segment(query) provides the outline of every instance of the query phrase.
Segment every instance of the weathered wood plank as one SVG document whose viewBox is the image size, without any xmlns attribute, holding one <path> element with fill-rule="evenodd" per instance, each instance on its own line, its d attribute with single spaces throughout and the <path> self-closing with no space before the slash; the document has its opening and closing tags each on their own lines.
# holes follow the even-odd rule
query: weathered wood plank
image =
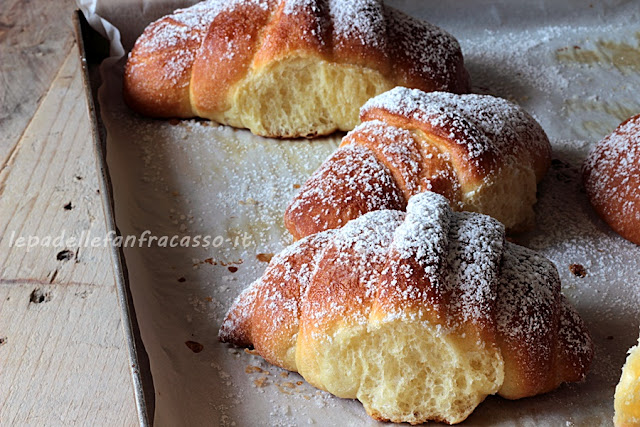
<svg viewBox="0 0 640 427">
<path fill-rule="evenodd" d="M 135 425 L 137 421 L 126 348 L 108 249 L 102 245 L 93 248 L 61 247 L 19 247 L 10 245 L 11 237 L 46 236 L 79 236 L 84 231 L 96 236 L 105 236 L 104 219 L 98 187 L 89 125 L 76 50 L 71 50 L 6 165 L 0 172 L 0 343 L 0 425 Z M 63 256 L 57 255 L 64 250 L 71 251 Z"/>
<path fill-rule="evenodd" d="M 10 279 L 49 281 L 56 283 L 76 281 L 98 285 L 113 284 L 109 252 L 102 246 L 96 248 L 65 245 L 54 247 L 55 240 L 63 241 L 70 237 L 80 238 L 84 236 L 104 237 L 104 219 L 95 170 L 90 131 L 76 50 L 69 54 L 38 111 L 6 168 L 0 172 L 0 277 L 5 280 Z M 28 239 L 44 241 L 48 235 L 51 240 L 51 246 L 28 247 Z M 24 238 L 26 247 L 18 247 L 20 237 Z"/>
<path fill-rule="evenodd" d="M 0 9 L 0 133 L 0 168 L 3 167 L 25 129 L 73 44 L 71 16 L 76 4 L 73 0 L 58 0 L 54 1 L 42 0 L 3 0 Z"/>
<path fill-rule="evenodd" d="M 127 364 L 127 355 L 123 343 L 115 287 L 84 285 L 53 286 L 45 283 L 40 285 L 26 284 L 0 285 L 0 337 L 4 343 L 0 347 L 0 425 L 136 425 L 136 415 Z"/>
</svg>

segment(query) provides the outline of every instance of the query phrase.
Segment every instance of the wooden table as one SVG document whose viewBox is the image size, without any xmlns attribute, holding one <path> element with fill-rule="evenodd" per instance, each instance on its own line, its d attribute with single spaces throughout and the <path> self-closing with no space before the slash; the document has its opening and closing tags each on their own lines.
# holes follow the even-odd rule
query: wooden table
<svg viewBox="0 0 640 427">
<path fill-rule="evenodd" d="M 89 232 L 93 236 L 105 236 L 104 216 L 98 188 L 91 136 L 71 18 L 75 5 L 74 0 L 3 0 L 0 10 L 0 216 L 0 425 L 137 425 L 137 418 L 126 347 L 108 247 L 89 248 L 40 246 L 30 248 L 17 246 L 17 237 L 76 236 Z"/>
</svg>

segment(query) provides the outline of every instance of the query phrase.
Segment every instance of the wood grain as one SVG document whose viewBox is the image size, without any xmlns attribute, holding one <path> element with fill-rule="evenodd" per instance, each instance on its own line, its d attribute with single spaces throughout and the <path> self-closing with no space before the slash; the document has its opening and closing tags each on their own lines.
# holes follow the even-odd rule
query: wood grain
<svg viewBox="0 0 640 427">
<path fill-rule="evenodd" d="M 72 0 L 2 0 L 0 10 L 0 97 L 0 169 L 6 162 L 28 124 L 61 65 L 71 48 L 73 41 L 71 18 L 76 3 Z"/>
<path fill-rule="evenodd" d="M 81 237 L 81 235 L 104 236 L 104 222 L 92 150 L 92 144 L 83 91 L 80 78 L 77 54 L 75 50 L 70 53 L 55 79 L 43 103 L 33 117 L 33 121 L 19 142 L 19 146 L 5 169 L 0 172 L 0 210 L 3 214 L 0 224 L 0 275 L 3 279 L 26 279 L 49 280 L 55 283 L 65 283 L 73 277 L 84 277 L 87 282 L 104 284 L 112 281 L 109 253 L 103 247 L 91 248 L 65 246 L 32 248 L 15 246 L 17 238 L 33 236 L 43 239 L 47 236 Z M 72 252 L 63 258 L 58 254 L 66 250 Z M 10 247 L 13 239 L 14 247 Z"/>
<path fill-rule="evenodd" d="M 1 425 L 136 425 L 137 417 L 109 252 L 107 247 L 48 246 L 20 247 L 15 246 L 17 237 L 74 236 L 79 237 L 83 232 L 95 237 L 105 237 L 105 226 L 92 149 L 92 142 L 76 50 L 72 49 L 66 57 L 51 86 L 0 174 L 0 363 L 0 421 Z"/>
<path fill-rule="evenodd" d="M 124 361 L 128 358 L 124 350 L 115 287 L 87 285 L 49 286 L 45 283 L 37 287 L 51 295 L 41 302 L 31 302 L 34 283 L 0 286 L 1 311 L 0 324 L 6 341 L 0 348 L 2 363 L 0 378 L 0 424 L 9 426 L 36 425 L 136 425 L 136 420 L 128 368 Z"/>
</svg>

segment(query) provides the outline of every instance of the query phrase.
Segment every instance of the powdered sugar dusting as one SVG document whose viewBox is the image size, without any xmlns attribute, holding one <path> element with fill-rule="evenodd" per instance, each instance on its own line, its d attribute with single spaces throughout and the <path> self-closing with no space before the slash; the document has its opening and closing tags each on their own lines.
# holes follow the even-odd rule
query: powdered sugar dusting
<svg viewBox="0 0 640 427">
<path fill-rule="evenodd" d="M 458 77 L 454 74 L 459 71 L 452 64 L 458 64 L 460 54 L 460 46 L 457 40 L 447 32 L 427 22 L 416 19 L 393 8 L 386 8 L 388 22 L 387 27 L 391 40 L 399 45 L 393 47 L 405 56 L 414 73 L 422 77 L 439 76 L 443 79 L 436 83 L 436 90 L 450 90 L 448 82 L 453 81 Z"/>
<path fill-rule="evenodd" d="M 395 188 L 395 183 L 388 169 L 378 161 L 372 151 L 365 147 L 357 145 L 348 145 L 336 151 L 309 179 L 289 207 L 287 211 L 297 218 L 308 217 L 311 211 L 312 219 L 319 228 L 324 229 L 342 225 L 341 213 L 341 207 L 352 203 L 356 207 L 358 203 L 365 205 L 360 208 L 366 212 L 387 207 L 401 205 L 403 201 L 397 192 L 388 190 Z M 318 212 L 312 211 L 313 207 L 321 204 L 325 208 Z M 336 225 L 329 221 L 337 221 Z M 344 189 L 349 189 L 348 195 Z"/>
<path fill-rule="evenodd" d="M 511 243 L 507 243 L 498 293 L 497 307 L 498 311 L 497 324 L 498 332 L 509 340 L 519 343 L 519 353 L 523 360 L 531 360 L 532 364 L 525 364 L 522 368 L 534 379 L 536 375 L 535 366 L 547 363 L 556 355 L 562 360 L 578 364 L 576 368 L 583 369 L 589 365 L 593 355 L 593 344 L 589 336 L 585 339 L 586 328 L 579 315 L 562 294 L 559 275 L 553 263 L 534 251 Z M 558 331 L 558 342 L 552 338 L 556 327 Z"/>
<path fill-rule="evenodd" d="M 448 264 L 449 279 L 453 294 L 452 305 L 455 312 L 466 321 L 490 323 L 495 315 L 494 311 L 500 267 L 504 249 L 504 226 L 494 219 L 485 215 L 466 212 L 457 212 L 453 214 L 449 233 Z"/>
<path fill-rule="evenodd" d="M 346 136 L 347 142 L 350 135 L 357 135 L 357 142 L 354 144 L 361 144 L 365 143 L 374 145 L 379 149 L 382 156 L 378 159 L 382 162 L 391 170 L 397 173 L 401 176 L 404 188 L 405 196 L 414 194 L 420 191 L 420 187 L 418 179 L 419 173 L 421 168 L 420 163 L 422 159 L 411 132 L 407 130 L 393 126 L 379 120 L 364 121 Z M 384 144 L 378 144 L 379 141 L 384 141 Z"/>
<path fill-rule="evenodd" d="M 233 334 L 245 328 L 251 321 L 255 309 L 256 297 L 263 282 L 261 278 L 259 278 L 241 292 L 236 299 L 231 310 L 233 310 L 236 315 L 226 317 L 220 328 L 219 333 L 220 336 L 224 336 L 228 334 Z M 239 341 L 240 341 L 239 335 L 234 338 Z"/>
<path fill-rule="evenodd" d="M 435 289 L 438 301 L 447 301 L 447 327 L 455 329 L 469 323 L 494 329 L 510 339 L 503 351 L 511 351 L 510 346 L 521 345 L 537 360 L 548 361 L 557 348 L 569 355 L 577 354 L 588 355 L 580 359 L 589 363 L 591 343 L 579 318 L 562 305 L 558 274 L 552 263 L 533 251 L 504 241 L 504 226 L 488 216 L 467 212 L 453 212 L 444 196 L 426 191 L 411 198 L 406 214 L 400 211 L 383 210 L 371 212 L 351 221 L 344 227 L 322 237 L 323 246 L 313 258 L 313 265 L 307 266 L 297 272 L 288 270 L 287 277 L 278 276 L 274 279 L 270 272 L 280 267 L 291 256 L 303 257 L 309 241 L 314 235 L 301 240 L 272 261 L 265 275 L 269 280 L 258 285 L 269 288 L 283 286 L 309 286 L 304 290 L 289 293 L 299 295 L 300 317 L 312 323 L 312 336 L 318 340 L 330 340 L 336 318 L 347 324 L 368 324 L 371 307 L 376 298 L 387 297 L 389 292 L 404 295 L 403 302 L 387 308 L 386 321 L 414 318 L 415 310 L 404 309 L 422 305 L 421 311 L 430 311 L 434 302 L 425 297 L 435 292 L 410 285 L 423 283 Z M 252 304 L 242 303 L 242 295 L 228 315 L 234 317 L 236 309 L 252 310 Z M 416 278 L 407 259 L 417 262 L 426 278 Z M 283 301 L 267 307 L 275 313 L 264 315 L 267 319 L 277 318 Z M 393 290 L 395 276 L 406 274 L 402 289 Z M 558 332 L 566 339 L 559 343 L 553 340 L 555 328 L 571 330 Z M 237 317 L 244 319 L 253 315 L 245 312 Z M 233 342 L 233 334 L 228 334 L 227 340 Z M 225 325 L 234 324 L 233 320 L 226 320 Z M 321 269 L 329 269 L 329 276 Z"/>
<path fill-rule="evenodd" d="M 123 113 L 113 118 L 111 110 L 121 91 L 121 85 L 108 85 L 100 102 L 109 133 L 108 154 L 120 149 L 125 155 L 110 162 L 118 212 L 116 220 L 123 234 L 136 234 L 146 227 L 179 232 L 185 224 L 187 233 L 241 233 L 248 229 L 260 246 L 232 252 L 226 245 L 206 252 L 192 248 L 178 253 L 161 248 L 143 249 L 145 257 L 126 256 L 138 317 L 152 365 L 155 383 L 164 390 L 163 405 L 157 405 L 156 419 L 165 424 L 177 419 L 192 419 L 194 424 L 249 425 L 298 425 L 310 423 L 365 425 L 370 422 L 358 402 L 339 399 L 304 384 L 305 395 L 283 395 L 276 386 L 281 371 L 257 357 L 216 343 L 216 333 L 222 317 L 241 288 L 262 274 L 266 264 L 255 259 L 256 252 L 277 252 L 292 239 L 282 224 L 282 212 L 296 189 L 334 150 L 338 141 L 315 140 L 314 145 L 265 140 L 202 122 L 182 121 L 178 127 L 134 116 L 124 107 L 117 107 Z M 622 239 L 595 215 L 581 189 L 580 167 L 588 150 L 626 118 L 640 111 L 632 89 L 640 79 L 632 66 L 621 72 L 593 47 L 601 43 L 618 43 L 635 48 L 639 11 L 635 2 L 618 2 L 616 6 L 594 3 L 594 8 L 576 8 L 570 3 L 543 1 L 534 8 L 525 3 L 493 4 L 489 7 L 474 1 L 432 3 L 387 1 L 418 17 L 433 22 L 454 33 L 465 51 L 465 64 L 473 76 L 473 91 L 500 96 L 519 103 L 535 116 L 552 138 L 555 162 L 539 188 L 536 231 L 517 240 L 552 259 L 560 274 L 564 292 L 587 322 L 597 344 L 596 358 L 587 380 L 535 398 L 512 402 L 489 398 L 474 412 L 473 422 L 490 424 L 498 417 L 506 422 L 590 425 L 610 423 L 613 416 L 613 390 L 618 381 L 626 350 L 638 339 L 640 281 L 637 266 L 640 247 Z M 205 264 L 193 270 L 191 259 L 211 257 L 224 260 L 245 259 L 238 272 L 230 274 L 225 267 Z M 271 372 L 265 388 L 256 388 L 243 370 L 249 362 Z M 556 52 L 597 53 L 596 62 L 580 63 L 556 60 Z M 182 337 L 197 333 L 206 350 L 197 356 L 186 350 Z M 143 28 L 122 26 L 125 40 L 131 45 Z M 575 276 L 568 267 L 575 262 L 585 267 L 586 277 Z M 207 306 L 205 311 L 180 302 L 197 297 Z M 186 276 L 186 283 L 176 283 L 176 276 Z M 121 74 L 121 70 L 110 70 L 106 75 Z M 213 295 L 214 304 L 203 299 Z M 145 10 L 144 23 L 150 21 Z"/>
<path fill-rule="evenodd" d="M 635 116 L 602 140 L 589 155 L 584 166 L 588 176 L 586 183 L 593 202 L 605 211 L 620 209 L 620 213 L 615 215 L 639 225 L 640 225 L 640 116 Z"/>
<path fill-rule="evenodd" d="M 363 221 L 351 221 L 344 227 L 340 229 L 333 243 L 338 251 L 342 253 L 352 250 L 362 255 L 362 259 L 363 263 L 367 263 L 378 264 L 383 262 L 388 251 L 388 247 L 392 240 L 393 233 L 397 227 L 404 219 L 404 213 L 399 211 L 383 210 L 377 215 L 371 215 Z M 363 274 L 367 275 L 371 273 L 367 271 L 366 265 L 350 266 L 353 268 L 361 268 Z M 367 283 L 371 281 L 366 280 Z"/>
<path fill-rule="evenodd" d="M 524 140 L 530 141 L 534 145 L 527 148 L 536 151 L 548 151 L 548 140 L 544 132 L 533 118 L 520 107 L 504 99 L 491 96 L 474 94 L 460 95 L 443 92 L 432 92 L 428 93 L 415 89 L 397 87 L 371 99 L 360 109 L 362 114 L 375 109 L 385 110 L 392 114 L 409 117 L 426 124 L 432 130 L 446 132 L 443 136 L 450 138 L 465 149 L 468 160 L 480 167 L 479 161 L 489 155 L 509 159 L 518 145 L 513 141 Z"/>
<path fill-rule="evenodd" d="M 314 336 L 321 340 L 327 337 L 322 324 L 338 317 L 350 323 L 367 324 L 371 306 L 370 302 L 376 294 L 380 275 L 384 267 L 394 231 L 403 221 L 405 215 L 402 211 L 381 210 L 366 215 L 350 222 L 344 227 L 338 230 L 317 262 L 327 264 L 337 273 L 329 279 L 329 283 L 325 282 L 327 276 L 318 270 L 312 278 L 312 283 L 304 305 L 308 311 L 307 315 L 316 322 Z M 312 287 L 320 287 L 322 298 L 317 298 L 312 292 Z M 347 283 L 339 283 L 342 279 Z"/>
<path fill-rule="evenodd" d="M 396 228 L 389 252 L 388 259 L 379 284 L 378 297 L 382 303 L 389 302 L 382 306 L 385 313 L 385 321 L 401 318 L 423 317 L 426 312 L 439 311 L 449 289 L 444 273 L 446 269 L 447 241 L 451 212 L 446 199 L 431 193 L 425 193 L 410 199 L 405 220 Z M 415 307 L 411 310 L 406 310 L 407 307 Z"/>
<path fill-rule="evenodd" d="M 413 18 L 395 9 L 385 6 L 381 0 L 207 0 L 175 12 L 152 23 L 136 43 L 136 50 L 152 54 L 168 50 L 172 50 L 172 56 L 160 65 L 164 70 L 160 77 L 170 81 L 178 81 L 176 76 L 189 71 L 197 55 L 201 53 L 200 47 L 214 20 L 222 13 L 243 6 L 258 7 L 273 14 L 281 6 L 284 14 L 291 15 L 304 14 L 312 17 L 311 27 L 305 30 L 305 37 L 311 37 L 322 45 L 337 48 L 356 45 L 380 54 L 391 61 L 400 54 L 403 58 L 403 64 L 421 79 L 429 81 L 436 77 L 434 84 L 438 90 L 448 90 L 457 84 L 457 66 L 462 67 L 460 47 L 455 38 L 434 25 Z M 237 54 L 238 45 L 227 39 L 227 50 L 222 56 L 226 63 Z M 330 29 L 332 40 L 323 40 L 326 29 Z M 144 62 L 132 61 L 131 71 Z"/>
<path fill-rule="evenodd" d="M 390 271 L 402 274 L 403 268 L 409 275 L 414 272 L 405 260 L 412 259 L 423 269 L 429 288 L 426 293 L 409 283 L 403 283 L 408 288 L 400 293 L 403 299 L 420 300 L 427 310 L 429 305 L 438 303 L 441 299 L 448 301 L 451 316 L 448 320 L 450 327 L 455 327 L 461 322 L 489 324 L 493 321 L 497 284 L 504 242 L 504 227 L 492 218 L 481 214 L 452 211 L 446 198 L 435 193 L 425 192 L 410 198 L 405 221 L 397 228 L 392 246 L 392 255 L 389 267 Z M 399 312 L 393 313 L 394 317 L 403 316 L 401 306 Z M 382 284 L 383 288 L 390 284 Z M 396 267 L 395 263 L 403 264 Z"/>
<path fill-rule="evenodd" d="M 160 75 L 161 78 L 176 84 L 180 83 L 179 77 L 187 70 L 191 68 L 195 59 L 196 50 L 187 48 L 190 43 L 201 44 L 201 33 L 174 20 L 168 19 L 161 19 L 139 38 L 136 44 L 136 49 L 152 52 L 167 50 L 173 52 L 169 59 L 161 64 L 163 71 Z M 144 66 L 145 62 L 139 60 L 130 54 L 129 71 L 134 72 L 138 66 Z"/>
<path fill-rule="evenodd" d="M 284 0 L 283 14 L 295 16 L 300 14 L 309 15 L 316 17 L 321 15 L 323 11 L 318 1 L 319 0 Z M 322 19 L 312 19 L 311 28 L 303 30 L 303 37 L 318 41 L 321 45 L 325 46 L 329 43 L 324 38 L 325 34 L 324 27 L 328 23 Z"/>
<path fill-rule="evenodd" d="M 556 270 L 553 264 L 535 252 L 511 243 L 507 243 L 509 250 L 505 252 L 498 296 L 498 309 L 497 326 L 500 333 L 518 340 L 522 339 L 529 346 L 539 346 L 545 342 L 541 339 L 548 335 L 554 320 L 553 314 L 560 290 L 560 281 Z M 543 350 L 550 353 L 549 347 Z"/>
<path fill-rule="evenodd" d="M 401 259 L 415 257 L 417 262 L 422 266 L 433 264 L 434 256 L 439 258 L 445 254 L 445 248 L 443 244 L 446 240 L 452 213 L 446 198 L 429 192 L 425 192 L 411 199 L 407 207 L 407 218 L 403 226 L 399 227 L 394 238 L 394 248 Z"/>
<path fill-rule="evenodd" d="M 290 15 L 295 15 L 299 13 L 308 9 L 317 14 L 320 10 L 317 0 L 284 0 L 284 6 L 283 13 Z"/>
<path fill-rule="evenodd" d="M 273 4 L 273 0 L 208 0 L 196 4 L 190 7 L 176 10 L 173 14 L 164 17 L 149 25 L 137 41 L 135 49 L 152 54 L 166 50 L 172 51 L 170 59 L 162 63 L 163 71 L 160 77 L 173 82 L 177 81 L 176 77 L 191 68 L 209 28 L 212 23 L 220 13 L 231 10 L 239 6 L 247 5 L 259 7 L 265 10 Z M 226 56 L 232 59 L 236 46 L 229 40 Z M 132 62 L 131 70 L 138 66 L 138 62 Z"/>
<path fill-rule="evenodd" d="M 285 0 L 284 13 L 292 15 L 309 11 L 315 14 L 327 9 L 333 32 L 333 44 L 339 45 L 356 43 L 369 48 L 374 48 L 383 52 L 392 59 L 396 50 L 401 52 L 415 72 L 423 77 L 444 76 L 447 82 L 455 78 L 451 65 L 458 62 L 460 47 L 455 38 L 436 26 L 413 18 L 393 8 L 385 6 L 381 0 Z M 314 34 L 317 38 L 321 33 L 319 20 Z"/>
<path fill-rule="evenodd" d="M 580 364 L 592 359 L 594 352 L 594 346 L 591 340 L 585 341 L 582 336 L 587 329 L 583 320 L 573 305 L 567 299 L 564 295 L 560 295 L 561 302 L 559 333 L 560 339 L 563 345 L 560 346 L 561 356 L 566 360 L 571 361 L 572 364 Z"/>
<path fill-rule="evenodd" d="M 328 230 L 298 241 L 289 246 L 273 258 L 267 271 L 263 276 L 254 282 L 237 297 L 230 310 L 234 315 L 226 317 L 221 326 L 219 336 L 230 341 L 235 331 L 245 330 L 251 325 L 252 317 L 258 311 L 270 313 L 267 319 L 261 319 L 260 328 L 262 334 L 279 334 L 284 328 L 290 336 L 294 336 L 298 329 L 298 320 L 300 315 L 299 306 L 300 295 L 306 295 L 312 277 L 323 249 L 335 236 L 336 230 Z M 293 283 L 297 288 L 293 292 L 289 291 Z M 300 263 L 307 256 L 307 262 Z"/>
<path fill-rule="evenodd" d="M 381 0 L 329 0 L 329 9 L 335 32 L 338 43 L 342 43 L 345 40 L 351 40 L 356 39 L 364 46 L 370 46 L 383 49 L 385 47 L 386 25 L 383 12 L 383 5 Z"/>
</svg>

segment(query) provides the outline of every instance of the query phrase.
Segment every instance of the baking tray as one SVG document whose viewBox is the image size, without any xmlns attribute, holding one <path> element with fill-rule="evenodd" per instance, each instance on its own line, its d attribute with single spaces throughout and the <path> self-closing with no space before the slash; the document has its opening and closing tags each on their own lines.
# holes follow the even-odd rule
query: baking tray
<svg viewBox="0 0 640 427">
<path fill-rule="evenodd" d="M 134 377 L 142 423 L 181 425 L 374 425 L 357 402 L 337 399 L 306 384 L 297 374 L 287 374 L 256 357 L 218 343 L 216 331 L 234 296 L 262 273 L 269 257 L 291 241 L 281 222 L 285 205 L 300 184 L 335 148 L 341 135 L 310 141 L 274 141 L 204 121 L 163 121 L 140 118 L 126 109 L 121 100 L 121 62 L 113 61 L 98 73 L 89 66 L 90 101 L 101 107 L 94 121 L 98 162 L 102 177 L 108 227 L 125 235 L 141 235 L 146 230 L 155 235 L 221 235 L 224 243 L 214 248 L 114 248 L 114 256 L 120 296 L 129 336 Z M 489 397 L 465 423 L 469 425 L 611 425 L 613 393 L 627 349 L 636 342 L 640 317 L 640 249 L 616 235 L 592 212 L 580 183 L 580 164 L 593 145 L 626 118 L 640 111 L 636 90 L 640 85 L 640 9 L 631 1 L 583 2 L 462 0 L 455 2 L 415 1 L 390 1 L 386 2 L 446 29 L 460 40 L 475 92 L 498 95 L 519 103 L 534 115 L 549 134 L 554 150 L 553 166 L 539 187 L 536 230 L 513 239 L 544 254 L 556 264 L 563 282 L 563 291 L 584 317 L 594 337 L 597 356 L 585 383 L 565 385 L 550 394 L 517 401 Z M 96 12 L 119 28 L 125 51 L 150 21 L 188 3 L 135 1 L 100 3 L 86 13 Z M 88 57 L 98 57 L 99 47 L 84 34 Z M 584 277 L 574 274 L 579 264 L 587 272 Z"/>
<path fill-rule="evenodd" d="M 90 26 L 80 10 L 76 10 L 72 17 L 76 41 L 81 61 L 83 84 L 87 101 L 89 119 L 91 123 L 94 156 L 98 173 L 99 188 L 103 203 L 103 211 L 106 223 L 106 231 L 115 235 L 121 235 L 114 221 L 114 202 L 108 166 L 106 162 L 106 138 L 104 126 L 100 118 L 97 100 L 97 90 L 100 85 L 98 67 L 109 55 L 109 42 Z M 154 391 L 148 357 L 142 342 L 131 294 L 123 251 L 119 246 L 110 246 L 114 274 L 122 317 L 123 330 L 127 345 L 136 404 L 140 425 L 144 427 L 152 425 L 154 402 Z"/>
</svg>

